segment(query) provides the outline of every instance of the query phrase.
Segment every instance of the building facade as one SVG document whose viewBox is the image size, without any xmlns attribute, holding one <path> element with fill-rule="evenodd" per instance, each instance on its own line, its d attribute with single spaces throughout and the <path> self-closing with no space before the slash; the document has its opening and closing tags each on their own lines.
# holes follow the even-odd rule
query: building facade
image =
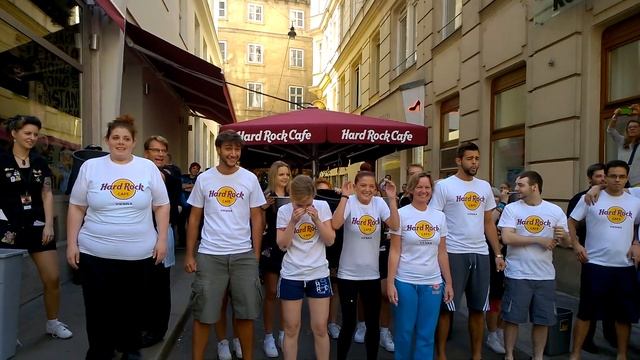
<svg viewBox="0 0 640 360">
<path fill-rule="evenodd" d="M 213 0 L 214 17 L 223 61 L 222 67 L 226 78 L 230 84 L 229 89 L 238 121 L 246 120 L 299 109 L 310 106 L 316 98 L 309 90 L 312 76 L 312 40 L 309 30 L 310 13 L 309 0 L 290 0 L 280 1 L 258 0 Z M 288 35 L 292 27 L 296 37 Z M 280 99 L 267 96 L 274 96 Z"/>
<path fill-rule="evenodd" d="M 586 169 L 590 164 L 616 158 L 615 145 L 606 133 L 606 123 L 616 108 L 640 102 L 640 87 L 637 73 L 640 66 L 640 0 L 559 1 L 543 0 L 322 0 L 312 10 L 312 17 L 319 16 L 314 32 L 314 52 L 319 54 L 317 66 L 314 59 L 314 90 L 330 109 L 409 121 L 419 99 L 423 110 L 422 123 L 429 128 L 429 145 L 418 152 L 407 151 L 377 161 L 379 177 L 390 174 L 396 182 L 405 182 L 405 168 L 411 162 L 421 162 L 437 179 L 455 173 L 455 149 L 461 141 L 475 141 L 481 148 L 481 165 L 479 176 L 497 185 L 502 182 L 513 183 L 517 174 L 525 168 L 540 172 L 545 181 L 543 197 L 565 206 L 571 196 L 586 187 Z M 568 292 L 575 292 L 577 263 L 568 257 L 559 274 L 559 282 Z"/>
<path fill-rule="evenodd" d="M 89 144 L 104 145 L 107 123 L 120 114 L 130 114 L 135 118 L 138 132 L 135 154 L 142 155 L 144 140 L 151 135 L 162 135 L 168 139 L 174 163 L 185 170 L 190 161 L 199 161 L 206 167 L 215 164 L 214 138 L 220 121 L 233 121 L 232 112 L 202 111 L 204 102 L 217 103 L 222 110 L 231 108 L 226 98 L 199 100 L 185 95 L 181 77 L 198 75 L 210 82 L 207 71 L 216 69 L 212 64 L 220 65 L 222 61 L 208 0 L 155 1 L 151 2 L 116 0 L 82 1 L 0 0 L 0 122 L 18 114 L 37 116 L 44 122 L 38 146 L 53 171 L 57 238 L 63 239 L 67 199 L 64 195 L 73 163 L 72 152 Z M 6 146 L 10 140 L 3 123 L 0 132 L 0 145 Z M 173 75 L 166 71 L 169 67 L 189 74 Z M 171 63 L 171 56 L 180 59 L 181 64 Z M 225 85 L 216 79 L 221 94 Z"/>
</svg>

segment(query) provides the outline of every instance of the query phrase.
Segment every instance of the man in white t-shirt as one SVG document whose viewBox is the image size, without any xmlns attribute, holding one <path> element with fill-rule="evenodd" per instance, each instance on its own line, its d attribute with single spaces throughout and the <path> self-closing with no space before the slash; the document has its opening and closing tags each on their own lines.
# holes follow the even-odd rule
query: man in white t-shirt
<svg viewBox="0 0 640 360">
<path fill-rule="evenodd" d="M 574 250 L 578 259 L 583 265 L 581 276 L 580 302 L 574 330 L 572 353 L 570 359 L 575 360 L 580 359 L 581 350 L 591 320 L 603 320 L 607 317 L 614 319 L 617 337 L 618 359 L 626 359 L 631 323 L 636 323 L 640 317 L 638 286 L 636 275 L 636 267 L 640 259 L 640 244 L 637 239 L 640 205 L 640 200 L 624 191 L 624 186 L 628 179 L 629 166 L 624 160 L 612 160 L 605 165 L 606 187 L 599 195 L 597 202 L 590 207 L 581 199 L 572 212 L 568 223 Z M 576 232 L 577 222 L 584 219 L 586 223 L 586 238 L 584 246 L 580 245 Z"/>
<path fill-rule="evenodd" d="M 480 155 L 478 146 L 471 142 L 459 145 L 456 156 L 458 170 L 455 175 L 436 183 L 433 196 L 429 205 L 445 213 L 448 231 L 446 240 L 454 291 L 454 300 L 444 306 L 441 312 L 436 333 L 436 352 L 438 359 L 446 359 L 446 343 L 452 319 L 452 313 L 460 304 L 462 294 L 466 292 L 467 306 L 469 310 L 469 324 L 472 358 L 476 360 L 481 358 L 484 323 L 484 314 L 489 308 L 490 261 L 495 261 L 497 271 L 502 271 L 505 267 L 495 224 L 491 215 L 496 205 L 490 184 L 475 177 L 479 167 Z M 489 259 L 487 243 L 487 238 L 496 256 L 495 259 Z"/>
<path fill-rule="evenodd" d="M 507 255 L 505 273 L 505 291 L 503 296 L 502 317 L 504 321 L 505 359 L 512 360 L 518 333 L 519 324 L 533 323 L 531 335 L 533 346 L 533 360 L 542 360 L 549 326 L 556 324 L 555 291 L 555 269 L 553 263 L 553 250 L 561 240 L 565 246 L 569 246 L 569 240 L 566 217 L 561 208 L 554 204 L 543 200 L 541 196 L 543 181 L 540 175 L 534 171 L 525 171 L 518 176 L 515 187 L 520 200 L 509 204 L 503 210 L 498 226 L 501 230 L 502 240 L 507 246 Z"/>
<path fill-rule="evenodd" d="M 261 313 L 263 296 L 258 273 L 258 263 L 264 226 L 263 215 L 260 206 L 264 205 L 266 201 L 256 176 L 249 171 L 238 166 L 244 139 L 234 131 L 223 131 L 216 138 L 215 145 L 220 158 L 220 164 L 202 173 L 197 179 L 187 203 L 192 205 L 187 232 L 187 241 L 185 261 L 185 270 L 190 273 L 195 272 L 196 276 L 192 286 L 192 309 L 194 317 L 193 338 L 193 359 L 203 359 L 210 331 L 210 325 L 218 321 L 224 297 L 228 287 L 236 320 L 235 326 L 241 346 L 244 359 L 253 360 L 253 322 Z M 197 243 L 200 221 L 204 213 L 204 221 L 199 248 L 195 257 L 195 247 Z"/>
</svg>

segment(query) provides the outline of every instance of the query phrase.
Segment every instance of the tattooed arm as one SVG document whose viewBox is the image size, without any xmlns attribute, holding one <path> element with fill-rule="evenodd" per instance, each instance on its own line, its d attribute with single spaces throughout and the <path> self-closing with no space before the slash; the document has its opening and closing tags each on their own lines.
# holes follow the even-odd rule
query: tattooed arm
<svg viewBox="0 0 640 360">
<path fill-rule="evenodd" d="M 51 177 L 46 177 L 45 176 L 41 193 L 43 203 L 45 218 L 45 225 L 43 230 L 42 239 L 42 244 L 46 244 L 54 239 L 54 233 L 53 220 L 54 214 L 53 205 L 52 182 Z"/>
</svg>

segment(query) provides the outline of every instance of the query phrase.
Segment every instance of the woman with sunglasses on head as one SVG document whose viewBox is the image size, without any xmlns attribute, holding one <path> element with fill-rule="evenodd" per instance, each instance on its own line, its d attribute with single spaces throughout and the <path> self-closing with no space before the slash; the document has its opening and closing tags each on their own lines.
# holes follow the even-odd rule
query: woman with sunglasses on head
<svg viewBox="0 0 640 360">
<path fill-rule="evenodd" d="M 65 324 L 57 320 L 60 304 L 60 273 L 53 226 L 54 216 L 53 211 L 52 174 L 46 160 L 34 151 L 42 124 L 38 117 L 19 115 L 9 119 L 6 130 L 11 136 L 13 142 L 8 152 L 0 154 L 0 166 L 4 172 L 4 176 L 0 176 L 0 186 L 4 194 L 0 198 L 0 247 L 9 248 L 26 249 L 37 267 L 44 290 L 44 302 L 47 319 L 45 332 L 55 338 L 66 339 L 72 337 L 72 333 Z"/>
</svg>

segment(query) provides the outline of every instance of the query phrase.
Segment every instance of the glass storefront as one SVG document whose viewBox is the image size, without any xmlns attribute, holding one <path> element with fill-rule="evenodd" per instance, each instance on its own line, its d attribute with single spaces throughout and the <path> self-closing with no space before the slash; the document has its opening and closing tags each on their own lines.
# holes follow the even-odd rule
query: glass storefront
<svg viewBox="0 0 640 360">
<path fill-rule="evenodd" d="M 4 122 L 9 118 L 18 114 L 37 116 L 43 124 L 36 150 L 48 161 L 54 175 L 53 182 L 55 193 L 63 193 L 66 189 L 72 162 L 72 152 L 80 148 L 82 141 L 81 90 L 81 71 L 80 62 L 82 53 L 81 18 L 81 7 L 72 1 L 29 0 L 31 1 L 0 1 L 0 121 Z M 10 144 L 10 136 L 3 125 L 0 134 L 0 145 L 4 151 Z"/>
</svg>

